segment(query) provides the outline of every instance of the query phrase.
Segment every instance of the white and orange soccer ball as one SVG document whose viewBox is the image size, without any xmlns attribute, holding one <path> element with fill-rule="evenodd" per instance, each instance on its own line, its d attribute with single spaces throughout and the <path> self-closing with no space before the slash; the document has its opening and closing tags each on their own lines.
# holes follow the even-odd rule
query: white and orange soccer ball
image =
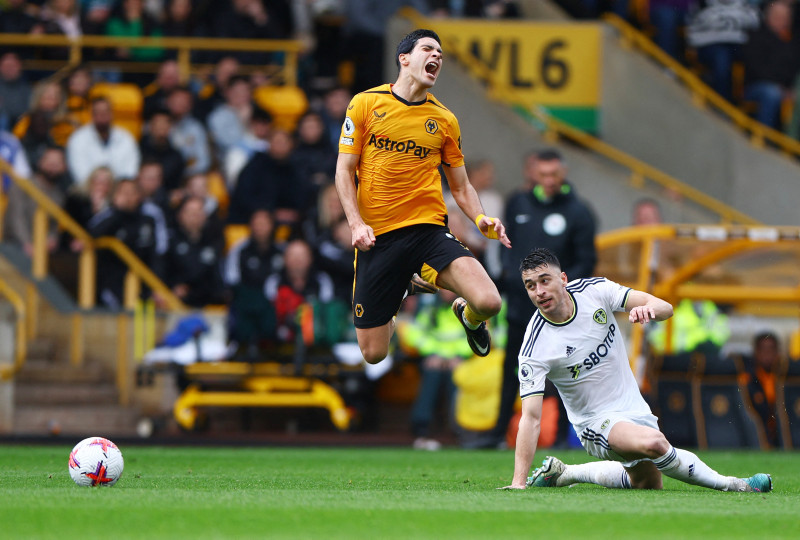
<svg viewBox="0 0 800 540">
<path fill-rule="evenodd" d="M 123 471 L 124 463 L 121 451 L 114 443 L 104 437 L 90 437 L 81 441 L 74 447 L 69 456 L 69 472 L 72 479 L 78 486 L 113 486 L 119 479 Z"/>
</svg>

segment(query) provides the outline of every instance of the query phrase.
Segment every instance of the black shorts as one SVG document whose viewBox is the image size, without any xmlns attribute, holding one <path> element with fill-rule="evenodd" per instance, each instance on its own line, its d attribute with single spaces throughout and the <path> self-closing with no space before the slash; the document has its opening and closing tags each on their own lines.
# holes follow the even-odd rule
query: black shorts
<svg viewBox="0 0 800 540">
<path fill-rule="evenodd" d="M 448 227 L 434 224 L 420 224 L 402 228 L 379 235 L 374 246 L 367 252 L 356 251 L 353 303 L 354 320 L 356 328 L 372 328 L 384 325 L 398 312 L 408 284 L 413 274 L 418 273 L 430 280 L 457 258 L 474 255 L 450 231 Z"/>
</svg>

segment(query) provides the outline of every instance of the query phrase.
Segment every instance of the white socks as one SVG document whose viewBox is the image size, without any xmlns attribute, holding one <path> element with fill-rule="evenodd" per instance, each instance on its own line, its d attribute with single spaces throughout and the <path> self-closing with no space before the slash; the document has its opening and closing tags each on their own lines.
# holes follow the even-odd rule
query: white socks
<svg viewBox="0 0 800 540">
<path fill-rule="evenodd" d="M 621 463 L 612 461 L 601 461 L 575 465 L 568 465 L 558 479 L 556 483 L 556 487 L 563 487 L 578 483 L 591 483 L 610 488 L 615 488 L 630 489 L 631 487 L 627 471 L 623 467 Z"/>
<path fill-rule="evenodd" d="M 671 447 L 668 452 L 653 461 L 657 468 L 665 475 L 689 484 L 701 486 L 723 491 L 738 490 L 738 486 L 734 485 L 738 479 L 734 477 L 723 476 L 712 469 L 694 454 L 685 450 Z"/>
</svg>

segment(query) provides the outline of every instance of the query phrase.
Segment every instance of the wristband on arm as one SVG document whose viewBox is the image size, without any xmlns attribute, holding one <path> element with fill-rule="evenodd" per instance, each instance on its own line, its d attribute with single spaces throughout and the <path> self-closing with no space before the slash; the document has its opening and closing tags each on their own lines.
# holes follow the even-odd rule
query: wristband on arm
<svg viewBox="0 0 800 540">
<path fill-rule="evenodd" d="M 484 233 L 480 226 L 480 222 L 482 218 L 487 217 L 485 214 L 479 214 L 475 219 L 475 223 L 476 225 L 484 236 L 490 239 L 498 239 L 497 233 L 493 226 L 495 221 L 498 218 L 488 218 L 492 223 Z"/>
</svg>

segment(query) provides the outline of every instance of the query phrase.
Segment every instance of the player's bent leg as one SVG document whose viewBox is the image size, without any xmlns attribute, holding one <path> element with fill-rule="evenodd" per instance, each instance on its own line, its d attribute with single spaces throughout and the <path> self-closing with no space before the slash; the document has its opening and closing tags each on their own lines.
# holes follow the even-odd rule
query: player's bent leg
<svg viewBox="0 0 800 540">
<path fill-rule="evenodd" d="M 474 257 L 464 256 L 454 260 L 439 272 L 436 285 L 448 289 L 466 300 L 470 310 L 476 317 L 478 321 L 487 320 L 499 312 L 502 306 L 502 300 L 494 283 L 488 275 L 482 265 Z"/>
<path fill-rule="evenodd" d="M 627 472 L 621 463 L 613 461 L 602 461 L 573 465 L 566 465 L 557 458 L 551 456 L 547 456 L 540 467 L 536 469 L 528 480 L 528 485 L 536 487 L 565 487 L 581 483 L 590 483 L 609 488 L 624 489 L 630 489 L 632 486 Z"/>
<path fill-rule="evenodd" d="M 635 489 L 648 489 L 659 490 L 663 488 L 662 477 L 661 473 L 652 461 L 646 460 L 629 467 L 624 468 L 627 473 L 630 488 Z"/>
<path fill-rule="evenodd" d="M 366 362 L 372 364 L 376 364 L 386 358 L 389 352 L 390 341 L 395 328 L 395 323 L 393 318 L 389 322 L 382 326 L 371 328 L 356 328 L 356 334 L 359 346 Z"/>
<path fill-rule="evenodd" d="M 608 436 L 608 443 L 612 450 L 620 456 L 631 461 L 645 458 L 654 459 L 664 455 L 671 447 L 665 436 L 658 430 L 650 427 L 629 422 L 620 421 L 613 425 Z"/>
</svg>

